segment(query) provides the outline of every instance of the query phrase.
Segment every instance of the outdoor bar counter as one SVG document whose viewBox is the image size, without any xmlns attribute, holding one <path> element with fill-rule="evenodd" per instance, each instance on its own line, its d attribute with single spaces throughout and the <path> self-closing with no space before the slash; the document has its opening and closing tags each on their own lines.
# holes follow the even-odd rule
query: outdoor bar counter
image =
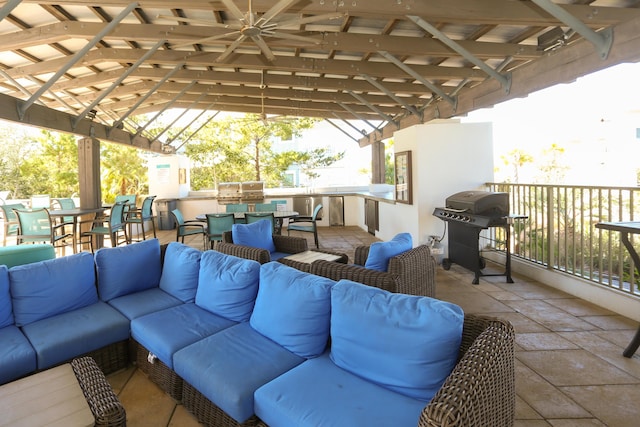
<svg viewBox="0 0 640 427">
<path fill-rule="evenodd" d="M 323 205 L 323 213 L 322 218 L 319 222 L 319 226 L 331 226 L 335 219 L 335 213 L 329 211 L 337 209 L 331 199 L 336 198 L 340 199 L 341 212 L 338 216 L 342 219 L 342 225 L 362 225 L 362 215 L 358 214 L 365 211 L 365 205 L 371 202 L 391 204 L 396 204 L 393 195 L 392 186 L 387 185 L 382 187 L 347 187 L 343 188 L 337 187 L 307 190 L 303 189 L 269 189 L 264 192 L 264 203 L 268 203 L 273 200 L 287 200 L 287 210 L 295 210 L 300 212 L 301 216 L 305 216 L 302 210 L 295 208 L 294 204 L 301 199 L 314 199 L 317 203 L 319 199 Z M 217 191 L 200 191 L 191 193 L 187 196 L 175 198 L 178 207 L 186 219 L 193 219 L 197 216 L 207 213 L 222 213 L 226 211 L 225 204 L 218 204 Z M 249 203 L 249 210 L 253 210 L 251 205 L 256 203 Z"/>
</svg>

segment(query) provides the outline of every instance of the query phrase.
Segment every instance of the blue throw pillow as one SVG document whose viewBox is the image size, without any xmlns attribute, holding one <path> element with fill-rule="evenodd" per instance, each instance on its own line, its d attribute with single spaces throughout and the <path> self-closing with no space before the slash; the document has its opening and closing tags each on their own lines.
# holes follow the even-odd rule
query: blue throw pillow
<svg viewBox="0 0 640 427">
<path fill-rule="evenodd" d="M 254 309 L 250 321 L 251 327 L 261 334 L 274 341 L 300 357 L 310 358 L 318 356 L 324 352 L 328 343 L 330 314 L 330 290 L 335 282 L 329 279 L 303 272 L 276 262 L 271 262 L 261 266 L 260 275 L 260 284 Z"/>
<path fill-rule="evenodd" d="M 11 300 L 9 288 L 9 279 L 8 268 L 4 265 L 0 265 L 0 329 L 10 325 L 14 325 L 14 320 L 12 310 Z"/>
<path fill-rule="evenodd" d="M 273 240 L 272 233 L 272 223 L 268 220 L 261 220 L 251 224 L 234 224 L 232 227 L 232 237 L 235 244 L 259 248 L 268 250 L 270 253 L 276 250 Z"/>
<path fill-rule="evenodd" d="M 100 248 L 95 255 L 98 277 L 98 290 L 100 299 L 106 302 L 117 297 L 148 289 L 154 287 L 158 287 L 162 270 L 161 265 L 160 244 L 158 239 L 152 239 L 128 245 L 109 248 Z"/>
<path fill-rule="evenodd" d="M 409 250 L 412 249 L 412 238 L 410 233 L 400 233 L 391 240 L 386 242 L 374 242 L 370 247 L 368 257 L 365 263 L 365 268 L 386 272 L 388 269 L 389 260 L 393 257 Z"/>
<path fill-rule="evenodd" d="M 254 306 L 259 284 L 260 274 L 260 264 L 255 261 L 243 259 L 213 251 L 205 251 L 201 258 L 198 285 L 195 298 L 195 304 L 215 314 L 234 321 L 241 322 L 248 321 Z"/>
<path fill-rule="evenodd" d="M 98 302 L 98 298 L 95 285 L 95 269 L 92 254 L 86 252 L 9 268 L 10 289 L 16 326 L 23 326 L 47 318 L 94 304 Z"/>
<path fill-rule="evenodd" d="M 159 287 L 164 291 L 185 303 L 190 303 L 194 302 L 198 281 L 200 266 L 201 251 L 178 242 L 169 243 L 165 252 L 164 262 Z"/>
<path fill-rule="evenodd" d="M 342 279 L 332 289 L 331 339 L 332 343 L 330 357 L 337 366 L 383 387 L 422 401 L 427 402 L 434 396 L 455 366 L 461 341 L 464 313 L 459 306 L 432 298 L 394 293 Z"/>
</svg>

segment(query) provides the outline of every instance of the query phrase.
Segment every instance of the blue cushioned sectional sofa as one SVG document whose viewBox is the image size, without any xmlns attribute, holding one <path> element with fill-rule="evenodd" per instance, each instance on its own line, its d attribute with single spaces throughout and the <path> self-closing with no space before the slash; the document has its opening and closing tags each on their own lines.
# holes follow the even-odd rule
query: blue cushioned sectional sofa
<svg viewBox="0 0 640 427">
<path fill-rule="evenodd" d="M 262 264 L 213 251 L 202 252 L 176 242 L 162 248 L 156 238 L 127 246 L 100 249 L 94 256 L 86 253 L 14 267 L 0 266 L 0 384 L 89 353 L 107 372 L 127 363 L 133 351 L 139 368 L 207 425 L 317 426 L 322 425 L 480 425 L 507 426 L 513 424 L 513 329 L 507 322 L 465 315 L 458 306 L 431 298 L 393 293 L 346 280 L 336 282 L 274 262 Z M 101 355 L 115 349 L 118 361 L 114 366 L 102 361 Z M 496 357 L 478 357 L 473 353 L 496 352 Z"/>
</svg>

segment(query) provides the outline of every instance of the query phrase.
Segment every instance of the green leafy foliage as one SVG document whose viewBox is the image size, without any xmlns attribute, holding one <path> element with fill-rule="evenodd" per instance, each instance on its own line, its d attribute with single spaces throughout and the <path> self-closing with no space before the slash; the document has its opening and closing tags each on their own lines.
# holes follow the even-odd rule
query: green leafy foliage
<svg viewBox="0 0 640 427">
<path fill-rule="evenodd" d="M 332 155 L 325 149 L 318 149 L 301 152 L 296 151 L 276 152 L 272 144 L 279 140 L 288 140 L 301 135 L 304 130 L 309 129 L 315 124 L 315 120 L 307 118 L 281 120 L 273 119 L 266 119 L 254 114 L 239 118 L 230 117 L 210 123 L 198 133 L 198 138 L 186 144 L 185 153 L 192 160 L 191 179 L 191 189 L 196 190 L 217 187 L 218 182 L 264 181 L 267 187 L 284 186 L 288 184 L 284 173 L 291 165 L 298 164 L 302 171 L 310 177 L 316 176 L 313 169 L 327 166 L 343 158 L 344 153 Z"/>
<path fill-rule="evenodd" d="M 0 129 L 2 140 L 0 144 L 0 190 L 10 191 L 11 197 L 17 199 L 25 199 L 35 194 L 49 194 L 52 198 L 76 196 L 79 192 L 78 167 L 78 145 L 75 136 L 43 130 L 39 133 L 22 131 L 19 127 L 7 126 Z M 101 148 L 102 193 L 104 202 L 112 202 L 117 194 L 146 194 L 148 190 L 148 174 L 145 160 L 137 149 L 116 144 L 102 143 Z"/>
<path fill-rule="evenodd" d="M 101 184 L 102 198 L 105 202 L 110 203 L 114 202 L 116 195 L 135 194 L 148 194 L 148 169 L 146 163 L 142 157 L 140 151 L 134 148 L 117 144 L 103 143 L 101 146 Z"/>
</svg>

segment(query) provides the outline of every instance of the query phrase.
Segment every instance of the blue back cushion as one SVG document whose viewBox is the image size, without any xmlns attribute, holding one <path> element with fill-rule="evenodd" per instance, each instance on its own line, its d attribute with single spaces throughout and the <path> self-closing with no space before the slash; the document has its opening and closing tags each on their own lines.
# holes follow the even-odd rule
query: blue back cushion
<svg viewBox="0 0 640 427">
<path fill-rule="evenodd" d="M 98 289 L 100 297 L 103 301 L 108 301 L 114 298 L 158 286 L 162 270 L 161 269 L 160 244 L 156 238 L 128 245 L 111 248 L 100 248 L 95 255 L 98 277 Z"/>
<path fill-rule="evenodd" d="M 374 242 L 370 247 L 368 257 L 365 263 L 365 268 L 386 272 L 388 269 L 389 260 L 393 257 L 409 250 L 412 249 L 412 238 L 410 233 L 400 233 L 391 240 L 386 242 Z"/>
<path fill-rule="evenodd" d="M 15 321 L 17 326 L 23 326 L 39 320 L 75 310 L 96 303 L 98 299 L 95 284 L 95 273 L 93 257 L 88 251 L 73 255 L 14 267 L 9 270 L 10 286 Z"/>
<path fill-rule="evenodd" d="M 259 284 L 260 274 L 260 264 L 255 261 L 243 259 L 213 251 L 207 251 L 202 254 L 198 284 L 195 299 L 196 305 L 224 318 L 239 322 L 248 321 L 254 306 Z"/>
<path fill-rule="evenodd" d="M 167 245 L 159 286 L 164 291 L 183 302 L 188 303 L 194 302 L 199 276 L 201 251 L 178 242 L 172 242 Z"/>
<path fill-rule="evenodd" d="M 325 349 L 328 341 L 330 313 L 330 290 L 335 282 L 329 279 L 305 273 L 295 269 L 276 262 L 270 262 L 261 266 L 260 275 L 260 285 L 254 309 L 249 323 L 256 331 L 279 344 L 298 356 L 310 358 L 320 355 Z"/>
<path fill-rule="evenodd" d="M 330 357 L 337 366 L 388 389 L 427 402 L 432 398 L 455 366 L 461 341 L 464 316 L 462 309 L 456 305 L 432 298 L 393 293 L 346 280 L 341 280 L 332 289 L 331 337 L 332 343 Z"/>
<path fill-rule="evenodd" d="M 268 250 L 270 252 L 274 252 L 276 249 L 273 242 L 272 231 L 272 225 L 270 221 L 266 220 L 261 220 L 251 224 L 234 224 L 232 227 L 232 237 L 235 244 L 259 248 Z"/>
<path fill-rule="evenodd" d="M 8 268 L 4 265 L 0 265 L 0 329 L 10 325 L 14 325 L 14 317 L 13 317 L 11 300 L 9 286 L 9 279 Z"/>
</svg>

